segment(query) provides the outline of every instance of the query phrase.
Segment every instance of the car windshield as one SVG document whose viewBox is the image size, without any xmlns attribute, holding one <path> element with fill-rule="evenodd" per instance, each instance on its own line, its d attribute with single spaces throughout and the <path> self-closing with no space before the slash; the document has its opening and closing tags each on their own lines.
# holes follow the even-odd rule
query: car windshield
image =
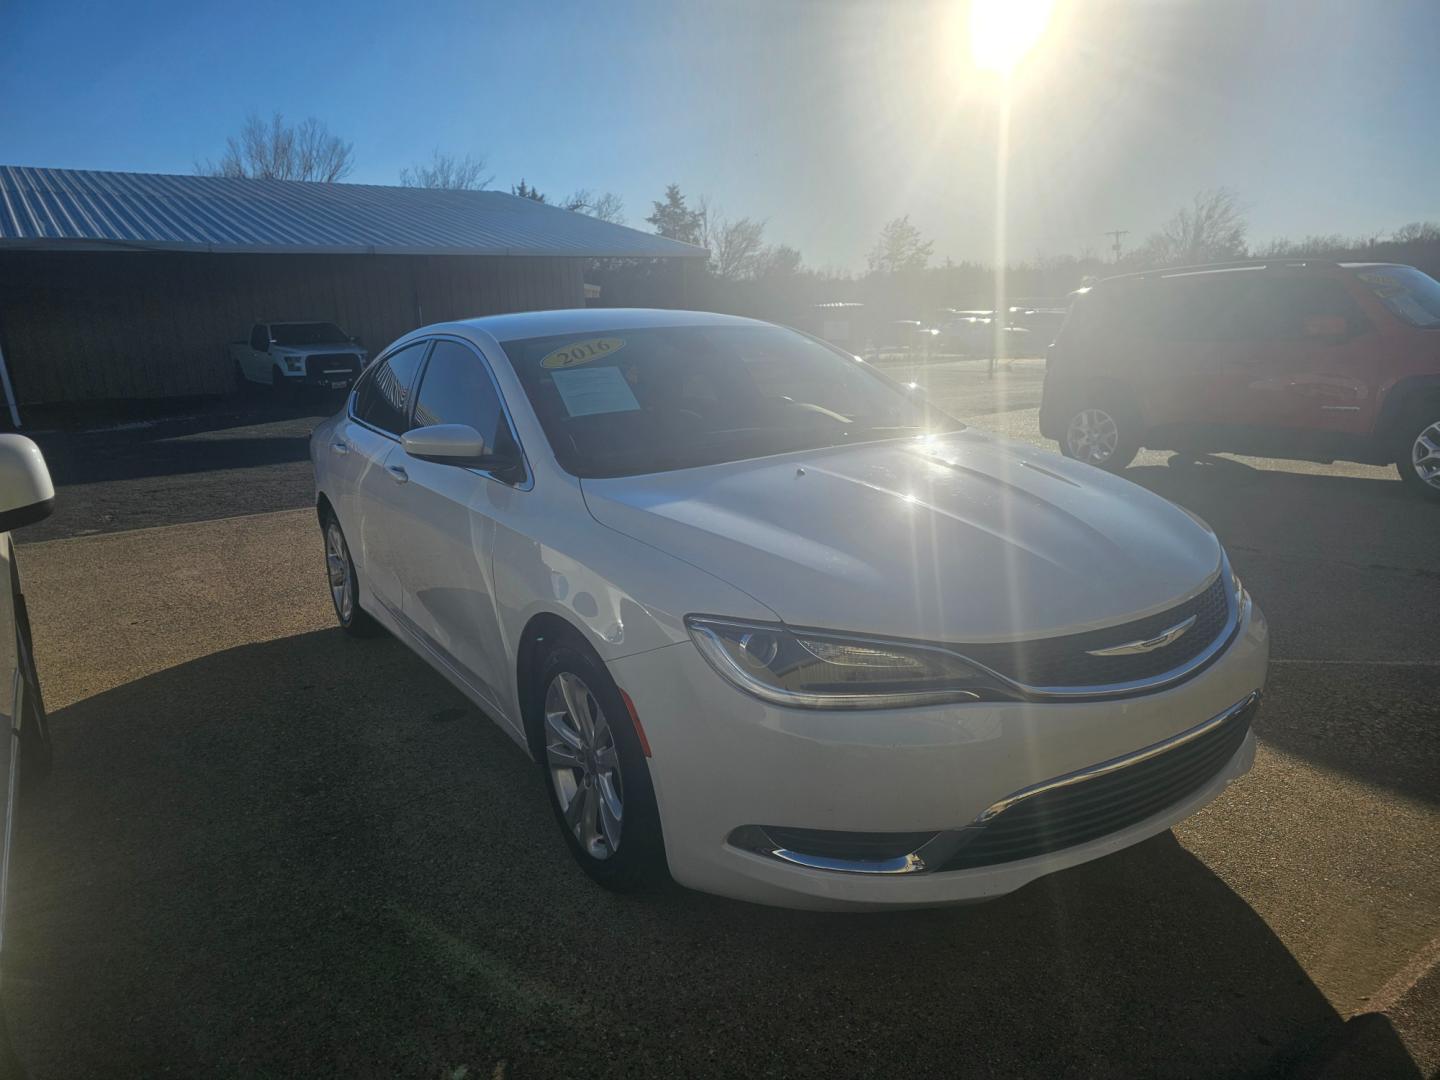
<svg viewBox="0 0 1440 1080">
<path fill-rule="evenodd" d="M 502 346 L 520 379 L 562 467 L 578 477 L 604 477 L 650 473 L 794 451 L 958 429 L 964 425 L 871 370 L 868 365 L 798 333 L 770 326 L 682 326 L 620 330 L 509 341 Z"/>
<path fill-rule="evenodd" d="M 349 344 L 349 338 L 336 325 L 326 322 L 272 324 L 272 337 L 275 343 L 284 346 L 300 346 L 326 344 Z"/>
<path fill-rule="evenodd" d="M 1365 270 L 1358 275 L 1391 312 L 1412 325 L 1429 328 L 1440 328 L 1440 283 L 1426 273 L 1411 267 L 1396 266 Z"/>
</svg>

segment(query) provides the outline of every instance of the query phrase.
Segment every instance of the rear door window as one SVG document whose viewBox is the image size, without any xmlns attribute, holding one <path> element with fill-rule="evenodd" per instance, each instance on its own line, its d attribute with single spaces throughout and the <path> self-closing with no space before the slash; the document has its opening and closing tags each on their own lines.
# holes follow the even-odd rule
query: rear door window
<svg viewBox="0 0 1440 1080">
<path fill-rule="evenodd" d="M 423 341 L 404 347 L 380 362 L 369 371 L 357 390 L 354 414 L 356 418 L 379 429 L 398 436 L 407 430 L 411 388 L 430 343 Z"/>
<path fill-rule="evenodd" d="M 1235 276 L 1215 274 L 1190 277 L 1162 278 L 1150 284 L 1153 294 L 1143 311 L 1149 321 L 1145 328 L 1148 336 L 1167 341 L 1207 341 L 1226 340 L 1235 337 L 1247 282 Z"/>
<path fill-rule="evenodd" d="M 1246 299 L 1240 318 L 1239 329 L 1242 337 L 1267 340 L 1298 338 L 1303 337 L 1307 321 L 1314 317 L 1337 316 L 1345 319 L 1348 325 L 1356 328 L 1365 321 L 1361 310 L 1342 283 L 1332 278 L 1281 276 L 1256 280 Z"/>
</svg>

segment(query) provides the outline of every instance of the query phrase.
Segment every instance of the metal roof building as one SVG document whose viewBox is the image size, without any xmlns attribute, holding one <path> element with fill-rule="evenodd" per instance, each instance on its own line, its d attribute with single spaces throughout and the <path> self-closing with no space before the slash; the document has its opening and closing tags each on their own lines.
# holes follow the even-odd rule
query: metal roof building
<svg viewBox="0 0 1440 1080">
<path fill-rule="evenodd" d="M 363 337 L 373 352 L 419 324 L 494 312 L 585 305 L 584 261 L 597 258 L 703 259 L 703 249 L 504 193 L 0 166 L 0 354 L 10 403 L 225 393 L 234 386 L 224 344 L 245 335 L 252 321 L 327 320 Z"/>
</svg>

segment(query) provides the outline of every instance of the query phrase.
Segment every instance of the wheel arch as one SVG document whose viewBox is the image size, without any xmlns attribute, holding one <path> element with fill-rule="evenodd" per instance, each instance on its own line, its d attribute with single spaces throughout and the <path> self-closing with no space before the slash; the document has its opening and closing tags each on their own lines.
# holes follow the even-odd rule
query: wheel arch
<svg viewBox="0 0 1440 1080">
<path fill-rule="evenodd" d="M 562 639 L 587 653 L 604 669 L 604 662 L 582 628 L 563 616 L 550 611 L 543 611 L 535 614 L 527 621 L 517 642 L 516 655 L 516 693 L 527 746 L 535 760 L 543 760 L 545 751 L 543 730 L 539 708 L 539 688 L 535 684 L 545 647 L 550 643 Z"/>
<path fill-rule="evenodd" d="M 1046 385 L 1045 394 L 1048 399 L 1053 394 L 1053 402 L 1042 399 L 1041 414 L 1041 434 L 1058 442 L 1063 439 L 1068 422 L 1078 409 L 1102 401 L 1111 402 L 1129 409 L 1138 421 L 1141 429 L 1145 428 L 1144 412 L 1139 395 L 1121 379 L 1112 375 L 1085 375 L 1056 381 L 1052 390 L 1051 385 Z"/>
<path fill-rule="evenodd" d="M 1376 435 L 1388 446 L 1394 443 L 1395 438 L 1402 434 L 1401 426 L 1410 420 L 1417 409 L 1425 405 L 1440 409 L 1440 373 L 1406 377 L 1396 382 L 1386 393 L 1376 425 Z"/>
<path fill-rule="evenodd" d="M 338 515 L 328 497 L 324 492 L 317 493 L 316 507 L 317 516 L 320 526 L 324 527 L 330 518 L 338 519 Z"/>
</svg>

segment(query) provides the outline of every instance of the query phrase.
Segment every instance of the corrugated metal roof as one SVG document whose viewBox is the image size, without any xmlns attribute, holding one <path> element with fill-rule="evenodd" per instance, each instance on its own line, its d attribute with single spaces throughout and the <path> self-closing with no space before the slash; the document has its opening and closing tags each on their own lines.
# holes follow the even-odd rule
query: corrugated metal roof
<svg viewBox="0 0 1440 1080">
<path fill-rule="evenodd" d="M 0 166 L 0 250 L 120 249 L 227 252 L 445 254 L 605 257 L 704 257 L 703 249 L 498 191 L 457 191 L 365 185 Z"/>
</svg>

